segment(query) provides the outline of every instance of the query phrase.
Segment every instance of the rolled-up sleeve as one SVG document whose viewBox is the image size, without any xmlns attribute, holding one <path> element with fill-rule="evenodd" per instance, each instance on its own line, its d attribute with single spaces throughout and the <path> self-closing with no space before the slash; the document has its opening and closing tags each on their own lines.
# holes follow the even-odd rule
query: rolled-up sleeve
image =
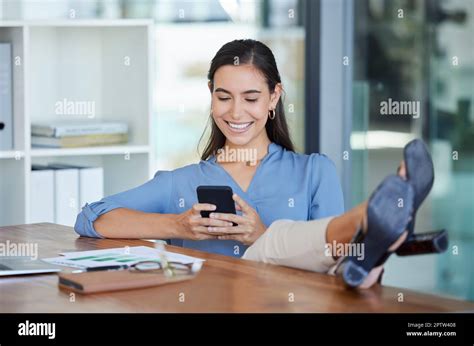
<svg viewBox="0 0 474 346">
<path fill-rule="evenodd" d="M 142 185 L 132 189 L 113 195 L 104 198 L 99 201 L 88 203 L 82 207 L 82 211 L 78 214 L 74 228 L 77 233 L 82 236 L 98 238 L 103 238 L 94 228 L 94 221 L 101 215 L 118 208 L 124 208 L 152 213 L 168 213 L 169 209 L 173 183 L 171 171 L 158 171 L 155 175 L 153 179 Z"/>
<path fill-rule="evenodd" d="M 312 179 L 314 179 L 312 184 L 312 197 L 310 215 L 311 220 L 340 215 L 344 212 L 344 203 L 342 190 L 336 168 L 333 162 L 325 155 L 312 154 L 313 166 Z"/>
</svg>

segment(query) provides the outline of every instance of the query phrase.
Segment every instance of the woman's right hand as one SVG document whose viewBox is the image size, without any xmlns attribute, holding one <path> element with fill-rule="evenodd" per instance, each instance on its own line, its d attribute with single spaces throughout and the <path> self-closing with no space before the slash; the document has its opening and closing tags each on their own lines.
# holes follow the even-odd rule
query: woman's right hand
<svg viewBox="0 0 474 346">
<path fill-rule="evenodd" d="M 213 211 L 217 208 L 215 205 L 203 203 L 195 203 L 192 208 L 182 213 L 177 215 L 177 221 L 180 232 L 180 237 L 183 239 L 197 240 L 216 239 L 219 234 L 209 232 L 209 227 L 228 227 L 233 226 L 231 222 L 221 220 L 202 217 L 200 213 L 202 211 Z"/>
</svg>

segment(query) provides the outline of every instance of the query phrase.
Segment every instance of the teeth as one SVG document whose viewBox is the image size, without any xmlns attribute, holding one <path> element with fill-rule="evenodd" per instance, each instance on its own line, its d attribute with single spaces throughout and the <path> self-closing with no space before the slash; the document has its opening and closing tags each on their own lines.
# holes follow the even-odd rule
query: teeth
<svg viewBox="0 0 474 346">
<path fill-rule="evenodd" d="M 243 129 L 247 127 L 252 123 L 248 122 L 250 123 L 237 124 L 229 122 L 230 127 L 237 129 Z"/>
</svg>

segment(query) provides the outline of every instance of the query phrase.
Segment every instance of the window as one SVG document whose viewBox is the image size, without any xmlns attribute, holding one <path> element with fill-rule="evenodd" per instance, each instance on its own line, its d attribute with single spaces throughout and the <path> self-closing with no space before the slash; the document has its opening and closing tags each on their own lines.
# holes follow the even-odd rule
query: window
<svg viewBox="0 0 474 346">
<path fill-rule="evenodd" d="M 395 164 L 401 160 L 401 148 L 412 138 L 423 138 L 430 148 L 435 166 L 435 186 L 417 214 L 416 233 L 445 228 L 449 231 L 450 247 L 445 254 L 391 259 L 387 265 L 385 284 L 433 291 L 458 296 L 465 299 L 474 299 L 474 270 L 471 265 L 474 246 L 474 93 L 474 1 L 449 1 L 359 0 L 354 2 L 354 41 L 353 130 L 351 138 L 352 149 L 358 160 L 353 160 L 352 201 L 360 201 L 372 191 L 385 175 L 396 172 Z M 414 108 L 404 115 L 389 104 L 400 106 L 402 102 L 414 102 Z M 382 109 L 384 103 L 389 107 L 387 113 Z"/>
</svg>

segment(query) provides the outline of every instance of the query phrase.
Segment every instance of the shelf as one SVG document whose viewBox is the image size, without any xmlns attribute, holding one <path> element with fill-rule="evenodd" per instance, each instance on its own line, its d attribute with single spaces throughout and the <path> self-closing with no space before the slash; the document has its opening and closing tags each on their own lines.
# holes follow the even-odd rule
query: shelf
<svg viewBox="0 0 474 346">
<path fill-rule="evenodd" d="M 18 157 L 22 158 L 25 156 L 24 151 L 20 151 L 10 150 L 8 151 L 0 151 L 0 159 L 15 159 Z"/>
<path fill-rule="evenodd" d="M 129 142 L 139 145 L 149 145 L 150 139 L 149 132 L 150 128 L 151 100 L 150 86 L 151 60 L 148 55 L 149 47 L 148 27 L 124 25 L 118 26 L 106 26 L 102 22 L 103 26 L 94 25 L 54 26 L 29 26 L 29 71 L 35 71 L 29 74 L 29 90 L 35 90 L 29 94 L 28 105 L 35 105 L 29 108 L 29 119 L 32 124 L 61 122 L 94 118 L 98 121 L 119 121 L 127 123 L 129 128 Z M 72 104 L 73 111 L 68 111 L 66 106 L 56 107 L 63 102 Z M 87 102 L 87 107 L 73 107 L 78 102 Z"/>
<path fill-rule="evenodd" d="M 87 147 L 79 148 L 31 148 L 31 156 L 34 157 L 66 156 L 74 156 L 97 155 L 123 155 L 127 153 L 133 154 L 137 154 L 148 153 L 151 151 L 150 147 L 145 145 L 121 145 L 116 146 Z"/>
<path fill-rule="evenodd" d="M 154 172 L 154 160 L 151 130 L 152 126 L 153 66 L 153 20 L 93 20 L 71 19 L 64 20 L 0 21 L 0 42 L 12 42 L 13 57 L 21 57 L 21 63 L 13 67 L 13 118 L 14 122 L 13 149 L 0 151 L 0 225 L 29 223 L 31 218 L 32 174 L 31 168 L 33 164 L 46 165 L 52 163 L 60 163 L 88 167 L 103 167 L 104 195 L 111 195 L 140 185 L 149 180 Z M 129 130 L 128 143 L 104 146 L 68 148 L 31 147 L 31 125 L 37 123 L 47 123 L 83 120 L 92 116 L 98 121 L 109 122 L 114 121 L 127 123 Z M 74 107 L 70 110 L 58 110 L 57 102 L 67 102 L 76 105 L 87 101 L 87 108 Z"/>
</svg>

